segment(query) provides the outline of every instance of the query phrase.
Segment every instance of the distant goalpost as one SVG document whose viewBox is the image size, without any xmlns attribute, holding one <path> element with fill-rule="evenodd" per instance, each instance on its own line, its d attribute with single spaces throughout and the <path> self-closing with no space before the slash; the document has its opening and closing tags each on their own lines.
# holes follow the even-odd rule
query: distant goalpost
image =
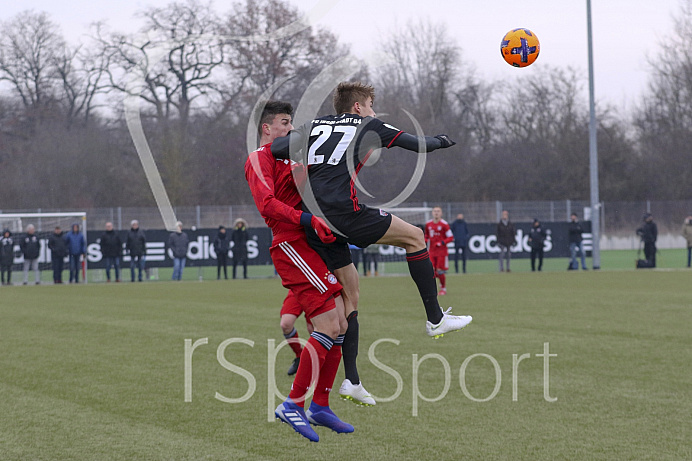
<svg viewBox="0 0 692 461">
<path fill-rule="evenodd" d="M 58 225 L 65 232 L 70 232 L 72 224 L 76 223 L 80 224 L 80 230 L 87 242 L 87 212 L 61 212 L 59 213 L 0 213 L 0 230 L 9 229 L 13 236 L 14 242 L 15 258 L 13 262 L 13 271 L 18 270 L 23 261 L 23 257 L 19 250 L 19 239 L 26 234 L 26 227 L 30 224 L 34 225 L 36 234 L 41 242 L 41 248 L 39 258 L 39 270 L 42 271 L 51 269 L 51 253 L 48 247 L 48 239 Z M 87 276 L 88 262 L 85 256 L 83 264 L 83 282 L 87 283 Z"/>
</svg>

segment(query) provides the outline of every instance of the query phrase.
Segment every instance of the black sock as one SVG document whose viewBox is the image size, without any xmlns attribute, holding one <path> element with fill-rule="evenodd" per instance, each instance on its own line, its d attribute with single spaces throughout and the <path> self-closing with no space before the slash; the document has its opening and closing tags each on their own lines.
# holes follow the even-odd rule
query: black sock
<svg viewBox="0 0 692 461">
<path fill-rule="evenodd" d="M 412 253 L 407 253 L 406 258 L 408 263 L 410 274 L 417 286 L 426 311 L 428 321 L 434 324 L 438 324 L 442 319 L 443 315 L 437 299 L 437 287 L 433 267 L 427 249 Z"/>
<path fill-rule="evenodd" d="M 345 377 L 350 380 L 352 384 L 356 385 L 360 383 L 359 377 L 356 364 L 356 358 L 358 354 L 359 330 L 359 326 L 357 317 L 358 313 L 357 311 L 352 311 L 347 318 L 348 324 L 348 328 L 343 340 L 342 351 L 342 356 L 344 365 Z"/>
</svg>

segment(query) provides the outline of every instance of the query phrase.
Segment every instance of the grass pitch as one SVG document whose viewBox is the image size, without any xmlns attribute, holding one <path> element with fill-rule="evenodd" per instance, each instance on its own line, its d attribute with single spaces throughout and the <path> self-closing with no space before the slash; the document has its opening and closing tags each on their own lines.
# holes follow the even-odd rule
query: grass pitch
<svg viewBox="0 0 692 461">
<path fill-rule="evenodd" d="M 367 390 L 381 398 L 398 397 L 364 409 L 333 396 L 332 409 L 357 428 L 354 434 L 338 435 L 319 427 L 320 443 L 309 443 L 286 425 L 266 420 L 280 400 L 268 396 L 268 354 L 272 340 L 279 344 L 278 311 L 285 292 L 277 279 L 200 282 L 21 287 L 0 287 L 0 460 L 288 460 L 292 459 L 421 460 L 691 459 L 692 359 L 692 274 L 688 271 L 614 271 L 476 274 L 448 277 L 448 295 L 441 300 L 456 312 L 473 314 L 474 322 L 465 330 L 435 341 L 424 335 L 424 313 L 413 284 L 407 277 L 361 278 L 361 344 L 358 368 Z M 280 350 L 275 368 L 277 389 L 287 393 L 292 380 L 284 374 L 292 358 L 288 347 Z M 191 401 L 186 403 L 185 343 L 207 338 L 192 354 Z M 218 356 L 245 371 L 245 377 L 222 366 Z M 234 343 L 218 350 L 231 337 L 253 344 Z M 369 347 L 383 338 L 374 350 L 375 360 L 368 359 Z M 298 322 L 300 336 L 306 337 L 303 319 Z M 241 399 L 243 403 L 225 403 L 218 398 Z M 390 368 L 388 373 L 374 365 L 379 362 Z M 557 356 L 543 357 L 546 347 Z M 335 388 L 344 378 L 340 370 Z"/>
</svg>

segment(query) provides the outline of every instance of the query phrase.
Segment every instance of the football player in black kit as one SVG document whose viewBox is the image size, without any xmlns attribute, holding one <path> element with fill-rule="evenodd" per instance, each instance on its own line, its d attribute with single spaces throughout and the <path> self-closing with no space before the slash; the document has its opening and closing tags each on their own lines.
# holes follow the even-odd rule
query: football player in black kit
<svg viewBox="0 0 692 461">
<path fill-rule="evenodd" d="M 405 249 L 410 273 L 417 286 L 427 314 L 426 330 L 429 336 L 439 339 L 444 333 L 462 329 L 472 321 L 471 316 L 455 316 L 450 314 L 451 308 L 443 312 L 437 300 L 437 287 L 422 230 L 384 211 L 360 204 L 356 195 L 355 177 L 374 149 L 397 147 L 419 152 L 430 152 L 437 149 L 450 147 L 456 144 L 445 135 L 419 137 L 404 132 L 377 119 L 373 109 L 374 87 L 357 82 L 344 82 L 338 85 L 334 95 L 334 105 L 337 115 L 319 117 L 274 141 L 271 147 L 272 154 L 279 159 L 291 159 L 308 166 L 308 179 L 301 193 L 304 205 L 311 213 L 324 219 L 337 235 L 337 241 L 327 245 L 308 237 L 309 242 L 324 259 L 328 267 L 340 280 L 358 276 L 351 260 L 348 242 L 361 247 L 376 243 L 397 246 Z M 355 348 L 357 354 L 357 296 L 344 343 L 344 359 L 345 369 L 349 336 L 355 335 Z"/>
</svg>

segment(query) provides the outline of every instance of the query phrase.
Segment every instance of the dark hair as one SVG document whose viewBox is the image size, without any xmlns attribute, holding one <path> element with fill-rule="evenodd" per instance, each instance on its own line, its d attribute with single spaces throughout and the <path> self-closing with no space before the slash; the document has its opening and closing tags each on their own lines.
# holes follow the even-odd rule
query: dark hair
<svg viewBox="0 0 692 461">
<path fill-rule="evenodd" d="M 573 212 L 573 214 L 572 212 L 570 216 L 578 217 L 577 216 L 577 214 Z"/>
<path fill-rule="evenodd" d="M 258 126 L 258 131 L 261 136 L 262 129 L 262 125 L 266 123 L 271 124 L 276 116 L 276 115 L 283 114 L 293 115 L 293 107 L 289 102 L 271 100 L 264 103 Z"/>
<path fill-rule="evenodd" d="M 336 115 L 340 115 L 344 113 L 348 113 L 356 102 L 365 103 L 368 97 L 374 101 L 375 97 L 375 91 L 373 86 L 358 82 L 342 82 L 337 87 L 334 93 L 333 99 L 333 103 Z"/>
</svg>

